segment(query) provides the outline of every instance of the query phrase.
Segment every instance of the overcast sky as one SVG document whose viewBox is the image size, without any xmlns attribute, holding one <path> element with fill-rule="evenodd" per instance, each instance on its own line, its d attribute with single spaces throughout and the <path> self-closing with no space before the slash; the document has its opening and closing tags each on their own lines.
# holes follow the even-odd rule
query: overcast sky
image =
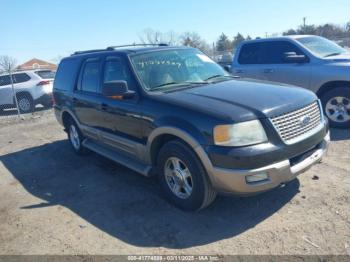
<svg viewBox="0 0 350 262">
<path fill-rule="evenodd" d="M 302 23 L 302 18 L 307 17 L 306 24 L 322 24 L 327 23 L 344 24 L 349 21 L 350 0 L 344 0 L 215 0 L 94 0 L 62 0 L 58 1 L 40 0 L 25 1 L 21 0 L 0 0 L 0 9 L 2 28 L 0 36 L 0 55 L 9 55 L 15 57 L 20 63 L 34 57 L 47 60 L 51 60 L 58 56 L 65 56 L 77 50 L 100 48 L 114 45 L 138 42 L 139 36 L 145 28 L 150 28 L 165 32 L 172 30 L 176 32 L 193 31 L 198 33 L 210 43 L 216 40 L 219 35 L 223 32 L 231 37 L 239 32 L 245 35 L 249 34 L 254 37 L 281 32 L 292 27 L 296 27 Z"/>
</svg>

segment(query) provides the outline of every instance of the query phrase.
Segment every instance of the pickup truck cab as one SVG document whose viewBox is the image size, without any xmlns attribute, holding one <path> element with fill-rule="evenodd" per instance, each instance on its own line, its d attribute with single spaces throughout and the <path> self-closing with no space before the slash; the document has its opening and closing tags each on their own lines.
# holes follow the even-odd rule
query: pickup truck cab
<svg viewBox="0 0 350 262">
<path fill-rule="evenodd" d="M 329 120 L 331 126 L 343 128 L 350 127 L 350 53 L 333 42 L 319 36 L 307 35 L 296 35 L 292 36 L 287 36 L 246 41 L 239 46 L 234 57 L 231 69 L 232 74 L 237 77 L 257 79 L 282 83 L 298 86 L 311 90 L 321 99 L 324 111 Z"/>
<path fill-rule="evenodd" d="M 217 64 L 199 50 L 186 47 L 153 46 L 147 47 L 128 46 L 126 47 L 110 47 L 106 49 L 77 52 L 60 62 L 54 83 L 54 108 L 57 119 L 67 133 L 71 146 L 76 153 L 83 154 L 88 150 L 93 151 L 124 165 L 145 176 L 157 175 L 166 198 L 172 203 L 185 210 L 197 210 L 208 206 L 218 193 L 249 195 L 269 190 L 294 179 L 301 173 L 320 161 L 326 151 L 329 140 L 328 126 L 318 99 L 313 93 L 301 88 L 246 81 L 235 80 Z"/>
</svg>

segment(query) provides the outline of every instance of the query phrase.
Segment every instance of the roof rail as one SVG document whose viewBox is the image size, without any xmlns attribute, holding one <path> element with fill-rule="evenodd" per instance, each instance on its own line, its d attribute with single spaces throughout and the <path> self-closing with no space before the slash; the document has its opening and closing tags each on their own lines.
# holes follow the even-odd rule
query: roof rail
<svg viewBox="0 0 350 262">
<path fill-rule="evenodd" d="M 113 50 L 117 48 L 130 47 L 145 46 L 168 46 L 168 44 L 164 43 L 160 43 L 158 44 L 133 44 L 125 45 L 113 46 L 107 47 L 107 50 Z"/>
<path fill-rule="evenodd" d="M 77 51 L 72 54 L 72 55 L 76 55 L 88 53 L 99 52 L 105 51 L 108 49 L 95 49 L 93 50 L 78 51 Z"/>
<path fill-rule="evenodd" d="M 77 51 L 72 54 L 72 56 L 75 55 L 91 53 L 98 52 L 108 51 L 115 50 L 117 48 L 129 47 L 146 46 L 167 46 L 169 45 L 164 43 L 161 43 L 157 44 L 134 44 L 126 45 L 112 46 L 108 47 L 105 49 L 97 49 L 81 51 Z"/>
</svg>

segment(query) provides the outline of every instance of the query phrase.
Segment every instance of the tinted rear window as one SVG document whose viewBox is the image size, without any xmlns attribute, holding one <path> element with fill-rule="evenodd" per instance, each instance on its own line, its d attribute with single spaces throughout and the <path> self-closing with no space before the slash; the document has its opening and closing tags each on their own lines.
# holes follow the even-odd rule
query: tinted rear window
<svg viewBox="0 0 350 262">
<path fill-rule="evenodd" d="M 244 44 L 241 49 L 240 52 L 239 56 L 238 61 L 240 64 L 262 64 L 263 62 L 263 43 L 251 43 L 247 44 Z"/>
<path fill-rule="evenodd" d="M 65 59 L 67 60 L 62 60 L 57 71 L 54 83 L 54 89 L 65 90 L 73 90 L 76 81 L 76 77 L 80 62 L 78 59 Z"/>
<path fill-rule="evenodd" d="M 53 79 L 55 76 L 55 72 L 47 70 L 45 71 L 36 71 L 35 73 L 41 77 L 43 79 Z"/>
<path fill-rule="evenodd" d="M 30 80 L 30 77 L 25 73 L 20 73 L 18 74 L 13 74 L 13 79 L 14 83 L 18 83 L 16 84 L 26 82 Z"/>
<path fill-rule="evenodd" d="M 87 62 L 85 65 L 82 75 L 81 90 L 86 92 L 90 92 L 97 93 L 99 90 L 100 67 L 100 62 Z"/>
</svg>

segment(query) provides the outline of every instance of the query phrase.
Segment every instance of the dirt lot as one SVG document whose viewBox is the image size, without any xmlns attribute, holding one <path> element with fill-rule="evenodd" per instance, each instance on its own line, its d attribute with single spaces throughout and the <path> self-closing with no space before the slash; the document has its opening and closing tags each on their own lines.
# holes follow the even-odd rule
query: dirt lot
<svg viewBox="0 0 350 262">
<path fill-rule="evenodd" d="M 332 130 L 332 141 L 328 155 L 324 161 L 286 186 L 256 197 L 244 198 L 219 197 L 211 207 L 198 213 L 186 213 L 178 210 L 163 200 L 155 179 L 147 179 L 125 168 L 94 154 L 82 157 L 76 156 L 71 150 L 65 134 L 54 118 L 51 111 L 42 111 L 34 118 L 16 121 L 12 119 L 0 120 L 0 254 L 350 254 L 350 130 Z"/>
</svg>

